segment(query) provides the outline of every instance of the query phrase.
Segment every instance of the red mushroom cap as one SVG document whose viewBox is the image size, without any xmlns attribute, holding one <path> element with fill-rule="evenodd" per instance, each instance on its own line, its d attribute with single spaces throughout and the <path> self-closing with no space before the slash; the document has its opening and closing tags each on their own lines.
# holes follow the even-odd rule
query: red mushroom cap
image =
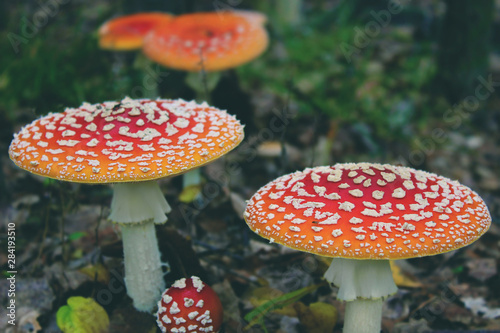
<svg viewBox="0 0 500 333">
<path fill-rule="evenodd" d="M 162 332 L 170 332 L 174 333 L 181 332 L 218 332 L 222 324 L 223 318 L 223 311 L 221 303 L 216 293 L 196 276 L 187 279 L 183 278 L 177 281 L 163 293 L 162 298 L 158 303 L 157 322 Z"/>
<path fill-rule="evenodd" d="M 184 172 L 207 163 L 227 153 L 239 144 L 243 138 L 243 126 L 231 115 L 219 109 L 203 104 L 181 100 L 134 100 L 126 98 L 119 102 L 107 102 L 92 105 L 85 103 L 78 108 L 67 108 L 63 113 L 52 113 L 33 122 L 25 127 L 16 135 L 9 148 L 10 157 L 18 166 L 38 175 L 75 182 L 94 183 L 124 182 L 156 179 Z"/>
<path fill-rule="evenodd" d="M 145 54 L 154 61 L 171 68 L 189 71 L 217 71 L 235 67 L 245 63 L 255 58 L 265 50 L 268 44 L 268 35 L 262 24 L 266 16 L 259 16 L 255 13 L 249 14 L 242 14 L 228 11 L 224 12 L 194 13 L 178 16 L 168 23 L 154 30 L 145 37 L 143 49 Z"/>
<path fill-rule="evenodd" d="M 165 13 L 150 12 L 152 13 L 140 13 L 118 17 L 105 22 L 99 29 L 99 44 L 101 48 L 111 50 L 133 50 L 141 48 L 146 34 L 156 27 L 172 20 L 173 16 Z"/>
<path fill-rule="evenodd" d="M 454 181 L 434 174 L 405 167 L 366 163 L 354 164 L 350 163 L 309 169 L 282 176 L 261 188 L 250 200 L 244 215 L 247 223 L 254 232 L 277 243 L 296 249 L 326 256 L 356 259 L 399 259 L 434 255 L 460 248 L 477 240 L 490 226 L 491 218 L 484 201 L 471 189 Z"/>
</svg>

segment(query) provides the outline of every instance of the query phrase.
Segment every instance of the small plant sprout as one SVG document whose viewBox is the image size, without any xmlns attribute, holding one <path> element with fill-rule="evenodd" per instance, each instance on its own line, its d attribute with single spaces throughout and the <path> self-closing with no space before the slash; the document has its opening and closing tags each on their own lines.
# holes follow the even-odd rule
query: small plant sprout
<svg viewBox="0 0 500 333">
<path fill-rule="evenodd" d="M 472 243 L 487 231 L 491 223 L 491 217 L 483 200 L 471 189 L 454 181 L 434 174 L 405 167 L 367 163 L 351 163 L 311 168 L 280 177 L 261 188 L 250 200 L 244 215 L 247 223 L 254 232 L 271 241 L 299 250 L 334 258 L 324 277 L 328 281 L 339 287 L 338 298 L 347 302 L 343 333 L 380 333 L 383 300 L 397 291 L 391 272 L 389 260 L 429 256 L 451 251 Z"/>
<path fill-rule="evenodd" d="M 165 287 L 154 224 L 165 224 L 170 208 L 159 187 L 157 179 L 182 173 L 205 164 L 227 153 L 239 144 L 243 138 L 243 128 L 235 118 L 224 111 L 202 104 L 180 100 L 135 100 L 126 98 L 118 102 L 111 101 L 100 104 L 84 104 L 78 108 L 67 108 L 63 113 L 52 113 L 33 122 L 22 129 L 15 137 L 9 148 L 10 157 L 18 166 L 35 174 L 66 181 L 94 184 L 114 183 L 114 189 L 109 220 L 119 225 L 122 233 L 124 251 L 125 281 L 128 295 L 133 299 L 135 309 L 151 312 Z"/>
</svg>

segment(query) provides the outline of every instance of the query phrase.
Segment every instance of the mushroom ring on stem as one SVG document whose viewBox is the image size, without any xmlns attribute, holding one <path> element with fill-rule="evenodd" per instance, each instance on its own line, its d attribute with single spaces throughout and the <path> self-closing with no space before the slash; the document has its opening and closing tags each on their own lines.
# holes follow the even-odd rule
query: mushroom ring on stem
<svg viewBox="0 0 500 333">
<path fill-rule="evenodd" d="M 486 232 L 491 223 L 491 217 L 483 200 L 471 189 L 454 181 L 434 174 L 405 167 L 367 163 L 349 163 L 311 168 L 283 176 L 262 187 L 250 200 L 244 215 L 246 222 L 254 232 L 271 241 L 299 250 L 334 258 L 330 267 L 325 274 L 325 279 L 339 287 L 338 298 L 347 302 L 344 332 L 380 332 L 382 306 L 382 300 L 397 291 L 390 269 L 389 260 L 419 257 L 439 254 L 460 248 L 473 242 Z"/>
<path fill-rule="evenodd" d="M 165 286 L 154 225 L 166 222 L 170 208 L 155 180 L 161 178 L 182 173 L 205 164 L 227 153 L 239 144 L 243 138 L 243 127 L 232 115 L 210 106 L 182 100 L 135 100 L 126 98 L 119 102 L 105 102 L 101 104 L 84 104 L 78 108 L 67 108 L 63 113 L 51 113 L 24 127 L 15 137 L 9 148 L 10 158 L 20 167 L 41 176 L 79 183 L 115 183 L 109 219 L 120 225 L 122 232 L 125 266 L 125 281 L 128 295 L 133 299 L 135 308 L 141 311 L 152 311 Z"/>
</svg>

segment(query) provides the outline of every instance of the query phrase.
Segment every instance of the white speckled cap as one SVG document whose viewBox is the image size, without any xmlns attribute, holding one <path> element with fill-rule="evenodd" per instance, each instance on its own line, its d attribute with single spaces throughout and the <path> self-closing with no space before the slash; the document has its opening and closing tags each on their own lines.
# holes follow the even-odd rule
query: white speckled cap
<svg viewBox="0 0 500 333">
<path fill-rule="evenodd" d="M 222 305 L 218 296 L 215 291 L 194 275 L 190 278 L 183 278 L 175 282 L 171 287 L 164 291 L 161 298 L 158 303 L 157 323 L 162 332 L 179 332 L 218 332 L 222 324 L 223 318 L 223 312 Z"/>
<path fill-rule="evenodd" d="M 16 135 L 9 148 L 10 158 L 20 167 L 36 174 L 57 179 L 85 183 L 109 183 L 150 180 L 186 172 L 190 169 L 203 165 L 225 154 L 237 146 L 243 139 L 243 126 L 231 115 L 219 109 L 203 104 L 181 100 L 135 100 L 126 98 L 119 102 L 105 102 L 101 104 L 84 104 L 78 108 L 67 108 L 63 113 L 52 113 L 37 120 L 26 126 Z"/>
<path fill-rule="evenodd" d="M 405 167 L 366 163 L 353 164 L 342 164 L 308 169 L 283 176 L 262 187 L 250 200 L 244 215 L 247 223 L 253 231 L 274 242 L 296 249 L 326 256 L 356 259 L 399 259 L 433 255 L 457 249 L 477 240 L 490 226 L 491 218 L 484 201 L 471 189 L 454 181 L 434 174 Z"/>
</svg>

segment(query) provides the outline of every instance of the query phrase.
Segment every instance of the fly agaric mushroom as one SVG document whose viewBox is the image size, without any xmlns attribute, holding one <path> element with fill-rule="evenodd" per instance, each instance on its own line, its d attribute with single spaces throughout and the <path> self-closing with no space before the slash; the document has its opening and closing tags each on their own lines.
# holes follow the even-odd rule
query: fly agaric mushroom
<svg viewBox="0 0 500 333">
<path fill-rule="evenodd" d="M 134 100 L 126 98 L 119 102 L 107 102 L 92 105 L 87 103 L 78 108 L 67 108 L 63 113 L 52 113 L 33 122 L 22 129 L 15 137 L 9 148 L 10 157 L 18 166 L 35 174 L 61 180 L 83 183 L 115 183 L 109 219 L 120 225 L 123 239 L 125 267 L 125 279 L 128 295 L 133 299 L 135 308 L 141 311 L 151 311 L 165 287 L 154 225 L 166 222 L 170 208 L 155 180 L 161 178 L 182 173 L 207 163 L 227 153 L 239 144 L 243 138 L 243 128 L 235 118 L 225 112 L 210 106 L 182 100 Z"/>
<path fill-rule="evenodd" d="M 255 14 L 239 14 L 238 12 L 224 11 L 220 12 L 195 13 L 178 16 L 160 27 L 151 31 L 144 39 L 143 52 L 152 60 L 167 67 L 189 71 L 218 71 L 238 66 L 255 58 L 265 50 L 268 44 L 268 35 L 262 24 L 265 20 Z"/>
<path fill-rule="evenodd" d="M 419 257 L 439 254 L 457 249 L 476 241 L 490 226 L 491 218 L 485 203 L 477 194 L 467 187 L 449 179 L 434 174 L 405 167 L 366 163 L 351 163 L 312 168 L 280 177 L 261 188 L 250 200 L 243 216 L 252 230 L 271 241 L 299 250 L 334 258 L 331 265 L 325 274 L 325 279 L 339 287 L 338 298 L 347 301 L 344 332 L 380 332 L 382 300 L 397 291 L 390 269 L 389 260 Z"/>
<path fill-rule="evenodd" d="M 158 304 L 157 323 L 162 332 L 218 332 L 222 324 L 223 318 L 223 311 L 221 303 L 216 293 L 196 276 L 189 278 L 183 278 L 178 280 L 169 288 L 164 292 Z"/>
<path fill-rule="evenodd" d="M 123 51 L 139 49 L 142 48 L 144 36 L 153 29 L 172 20 L 173 16 L 166 13 L 151 12 L 149 13 L 140 13 L 118 17 L 110 20 L 106 22 L 100 27 L 98 32 L 99 36 L 99 44 L 102 49 L 113 50 L 119 50 Z"/>
</svg>

